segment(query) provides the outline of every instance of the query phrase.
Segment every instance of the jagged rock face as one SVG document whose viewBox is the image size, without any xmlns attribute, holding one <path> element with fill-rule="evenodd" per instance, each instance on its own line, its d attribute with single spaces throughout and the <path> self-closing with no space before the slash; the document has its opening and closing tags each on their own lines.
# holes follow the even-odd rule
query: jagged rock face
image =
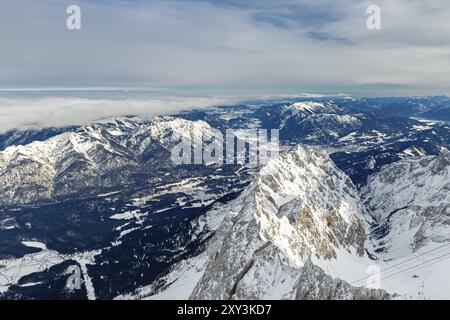
<svg viewBox="0 0 450 320">
<path fill-rule="evenodd" d="M 309 261 L 308 261 L 301 270 L 301 274 L 297 281 L 294 298 L 298 300 L 388 300 L 392 298 L 386 291 L 377 289 L 371 289 L 360 287 L 355 287 L 344 281 L 339 279 L 334 279 L 320 268 Z"/>
<path fill-rule="evenodd" d="M 89 195 L 91 191 L 120 186 L 127 186 L 154 174 L 154 170 L 164 167 L 170 168 L 171 148 L 177 143 L 171 140 L 173 134 L 180 136 L 192 134 L 194 137 L 193 141 L 201 140 L 201 136 L 210 132 L 211 128 L 203 121 L 194 122 L 168 117 L 156 117 L 152 119 L 134 118 L 120 118 L 97 123 L 81 128 L 76 132 L 66 132 L 44 141 L 37 141 L 24 146 L 11 146 L 0 153 L 0 205 L 17 205 L 45 201 L 77 195 Z"/>
<path fill-rule="evenodd" d="M 301 146 L 271 162 L 264 168 L 251 186 L 236 200 L 231 213 L 226 219 L 209 246 L 208 251 L 210 258 L 203 276 L 197 285 L 192 295 L 193 299 L 250 299 L 275 297 L 280 298 L 291 296 L 296 278 L 300 275 L 299 271 L 308 257 L 312 255 L 325 259 L 336 258 L 336 248 L 346 249 L 363 256 L 365 233 L 362 218 L 363 210 L 359 205 L 359 198 L 354 186 L 346 175 L 337 169 L 326 154 Z M 274 294 L 271 286 L 280 288 Z"/>
<path fill-rule="evenodd" d="M 255 193 L 256 210 L 255 217 L 261 227 L 260 236 L 265 240 L 271 241 L 283 251 L 289 259 L 292 266 L 300 266 L 308 255 L 313 254 L 325 258 L 335 257 L 334 247 L 354 247 L 359 254 L 363 255 L 364 241 L 363 208 L 360 207 L 358 194 L 350 179 L 334 165 L 326 153 L 315 151 L 311 148 L 301 146 L 294 151 L 286 154 L 268 164 L 261 172 L 257 182 L 258 187 Z"/>
<path fill-rule="evenodd" d="M 393 211 L 409 206 L 426 207 L 445 205 L 450 203 L 450 152 L 445 152 L 438 156 L 434 156 L 406 159 L 385 167 L 377 174 L 370 178 L 367 185 L 362 191 L 372 211 L 372 215 L 379 220 L 387 218 Z"/>
<path fill-rule="evenodd" d="M 372 215 L 378 222 L 377 227 L 371 232 L 380 252 L 390 252 L 390 257 L 417 250 L 431 242 L 439 243 L 450 240 L 450 153 L 445 152 L 438 156 L 434 156 L 406 159 L 385 167 L 381 172 L 371 177 L 362 191 Z"/>
</svg>

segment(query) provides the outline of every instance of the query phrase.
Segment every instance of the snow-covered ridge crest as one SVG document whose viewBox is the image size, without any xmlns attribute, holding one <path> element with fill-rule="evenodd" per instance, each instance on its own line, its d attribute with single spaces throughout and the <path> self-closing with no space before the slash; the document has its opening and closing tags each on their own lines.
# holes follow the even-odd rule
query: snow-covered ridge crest
<svg viewBox="0 0 450 320">
<path fill-rule="evenodd" d="M 288 107 L 293 108 L 302 111 L 307 111 L 312 113 L 317 109 L 324 109 L 325 107 L 323 103 L 315 102 L 311 101 L 309 102 L 298 102 L 291 105 Z"/>
</svg>

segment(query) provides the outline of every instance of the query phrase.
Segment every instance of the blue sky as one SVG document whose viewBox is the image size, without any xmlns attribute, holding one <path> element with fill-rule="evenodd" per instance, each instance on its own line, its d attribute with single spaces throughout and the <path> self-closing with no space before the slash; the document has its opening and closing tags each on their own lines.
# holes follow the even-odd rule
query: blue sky
<svg viewBox="0 0 450 320">
<path fill-rule="evenodd" d="M 81 0 L 2 0 L 0 4 L 0 88 L 105 86 L 207 88 L 219 91 L 236 89 L 263 92 L 344 92 L 362 95 L 450 94 L 450 3 L 445 0 L 384 0 L 380 1 L 332 0 L 315 1 L 297 0 L 227 0 L 223 1 L 203 0 Z M 71 4 L 80 5 L 82 14 L 82 30 L 70 31 L 65 28 L 66 7 Z M 366 8 L 371 4 L 380 5 L 382 12 L 382 30 L 371 31 L 366 28 Z"/>
</svg>

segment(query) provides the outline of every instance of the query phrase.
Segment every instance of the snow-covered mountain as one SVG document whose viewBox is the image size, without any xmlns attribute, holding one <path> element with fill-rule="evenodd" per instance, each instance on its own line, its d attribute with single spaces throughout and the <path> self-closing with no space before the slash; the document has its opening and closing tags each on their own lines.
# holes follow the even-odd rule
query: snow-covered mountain
<svg viewBox="0 0 450 320">
<path fill-rule="evenodd" d="M 171 293 L 172 287 L 183 286 L 187 292 L 191 290 L 190 298 L 197 299 L 340 299 L 347 298 L 384 299 L 390 297 L 385 291 L 366 288 L 355 288 L 345 281 L 328 275 L 316 261 L 336 260 L 344 252 L 362 259 L 368 259 L 365 255 L 365 230 L 367 213 L 361 203 L 358 192 L 349 178 L 335 166 L 327 154 L 305 146 L 299 146 L 265 166 L 247 189 L 225 209 L 228 213 L 212 239 L 207 243 L 206 251 L 191 260 L 188 265 L 182 264 L 173 268 L 173 272 L 160 281 L 166 284 L 170 281 L 168 287 L 147 289 L 146 295 L 157 294 L 152 298 L 161 298 Z M 181 277 L 173 275 L 186 268 Z"/>
<path fill-rule="evenodd" d="M 313 150 L 309 147 L 299 147 L 294 151 L 290 152 L 271 162 L 262 170 L 252 185 L 236 200 L 239 204 L 217 232 L 211 247 L 217 249 L 209 253 L 209 260 L 204 273 L 191 297 L 198 299 L 210 299 L 287 298 L 296 291 L 296 277 L 310 255 L 320 258 L 332 259 L 337 257 L 336 250 L 343 249 L 360 256 L 364 254 L 365 235 L 362 209 L 359 203 L 356 190 L 348 177 L 335 167 L 327 155 Z"/>
<path fill-rule="evenodd" d="M 384 167 L 379 173 L 370 178 L 367 185 L 363 188 L 362 193 L 373 217 L 378 222 L 371 235 L 376 241 L 378 251 L 391 259 L 415 252 L 424 247 L 430 247 L 433 243 L 440 244 L 450 241 L 450 152 L 445 152 L 438 156 L 418 157 L 403 160 Z"/>
<path fill-rule="evenodd" d="M 172 268 L 170 272 L 159 280 L 159 285 L 141 289 L 140 296 L 152 299 L 175 298 L 210 299 L 367 299 L 422 298 L 427 291 L 428 297 L 447 298 L 450 293 L 444 290 L 432 291 L 433 282 L 442 275 L 435 273 L 425 276 L 437 264 L 437 271 L 448 265 L 442 256 L 448 256 L 450 242 L 448 229 L 449 203 L 448 195 L 450 162 L 448 152 L 439 156 L 405 160 L 387 167 L 370 178 L 368 185 L 359 193 L 349 178 L 332 163 L 327 154 L 300 146 L 267 164 L 241 196 L 223 209 L 228 213 L 202 253 Z M 369 280 L 368 271 L 375 267 L 380 270 L 378 290 L 365 283 Z M 426 192 L 422 191 L 424 185 L 428 186 Z M 184 292 L 176 291 L 181 286 Z"/>
<path fill-rule="evenodd" d="M 153 119 L 135 118 L 120 118 L 102 121 L 79 129 L 75 132 L 66 132 L 42 141 L 36 141 L 26 145 L 11 146 L 0 152 L 0 204 L 6 205 L 30 203 L 92 194 L 109 188 L 124 187 L 131 184 L 138 184 L 154 175 L 161 168 L 167 169 L 171 167 L 170 157 L 172 148 L 177 142 L 171 139 L 175 136 L 182 137 L 188 135 L 193 142 L 202 141 L 203 136 L 212 136 L 212 129 L 206 122 L 200 121 L 195 122 L 169 117 L 158 117 Z"/>
<path fill-rule="evenodd" d="M 446 276 L 450 258 L 449 215 L 449 157 L 450 129 L 444 114 L 449 102 L 445 97 L 386 99 L 314 98 L 308 97 L 189 111 L 168 117 L 124 117 L 101 120 L 86 126 L 12 131 L 0 136 L 0 244 L 0 299 L 52 298 L 56 299 L 169 298 L 214 299 L 377 299 L 450 298 L 450 276 Z M 280 129 L 281 156 L 265 165 L 174 165 L 170 160 L 174 145 L 173 135 L 188 137 L 195 143 L 205 136 L 207 141 L 218 131 L 247 128 Z M 65 289 L 68 266 L 81 268 L 82 288 L 71 293 Z M 370 277 L 371 271 L 378 270 L 379 283 Z M 425 118 L 438 113 L 439 119 Z"/>
</svg>

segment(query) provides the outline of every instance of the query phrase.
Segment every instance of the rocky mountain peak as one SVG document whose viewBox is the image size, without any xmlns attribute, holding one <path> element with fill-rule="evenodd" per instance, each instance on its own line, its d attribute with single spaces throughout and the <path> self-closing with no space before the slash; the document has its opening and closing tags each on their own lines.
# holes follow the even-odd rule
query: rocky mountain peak
<svg viewBox="0 0 450 320">
<path fill-rule="evenodd" d="M 293 277 L 286 285 L 284 294 L 294 290 L 296 271 L 304 266 L 305 261 L 312 255 L 324 259 L 334 259 L 338 248 L 364 255 L 364 233 L 363 210 L 360 206 L 357 191 L 347 176 L 333 165 L 327 154 L 305 146 L 299 146 L 267 164 L 254 181 L 234 203 L 232 212 L 227 216 L 208 247 L 209 259 L 207 263 L 206 270 L 193 293 L 192 298 L 228 298 L 232 297 L 249 298 L 263 291 L 262 287 L 269 282 L 276 283 L 284 281 L 282 277 Z M 251 286 L 252 293 L 246 291 Z"/>
</svg>

